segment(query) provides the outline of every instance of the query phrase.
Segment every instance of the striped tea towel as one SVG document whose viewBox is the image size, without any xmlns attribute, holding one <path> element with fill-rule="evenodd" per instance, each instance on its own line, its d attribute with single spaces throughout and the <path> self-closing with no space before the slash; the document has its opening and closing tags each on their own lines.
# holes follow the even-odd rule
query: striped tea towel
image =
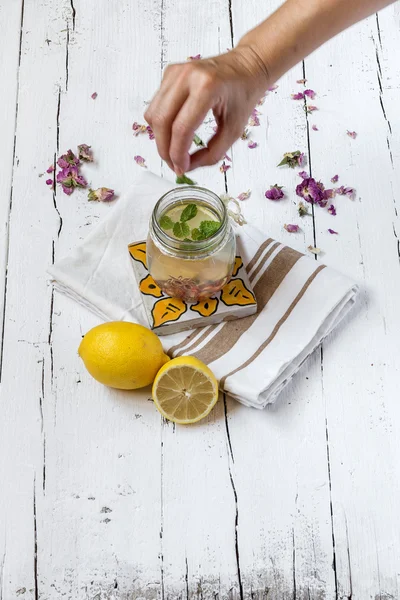
<svg viewBox="0 0 400 600">
<path fill-rule="evenodd" d="M 311 353 L 341 320 L 355 302 L 358 287 L 346 277 L 310 258 L 263 235 L 258 229 L 247 224 L 238 231 L 239 248 L 258 302 L 258 311 L 254 316 L 162 337 L 163 346 L 171 356 L 194 355 L 209 365 L 221 383 L 219 388 L 246 405 L 261 409 L 276 399 L 279 393 Z M 126 246 L 133 241 L 146 238 L 152 208 L 160 196 L 174 187 L 171 183 L 145 171 L 125 196 L 119 199 L 106 217 L 71 254 L 51 267 L 50 272 L 57 289 L 97 314 L 104 320 L 124 320 L 146 324 L 145 312 L 135 280 Z"/>
</svg>

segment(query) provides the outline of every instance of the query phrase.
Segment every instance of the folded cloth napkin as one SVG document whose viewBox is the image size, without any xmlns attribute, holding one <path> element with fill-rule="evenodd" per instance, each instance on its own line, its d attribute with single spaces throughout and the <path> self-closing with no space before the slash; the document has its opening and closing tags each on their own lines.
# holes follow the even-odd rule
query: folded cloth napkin
<svg viewBox="0 0 400 600">
<path fill-rule="evenodd" d="M 237 242 L 258 302 L 257 314 L 237 320 L 165 336 L 161 339 L 165 349 L 172 356 L 193 354 L 209 365 L 220 382 L 221 389 L 245 405 L 261 408 L 273 402 L 304 361 L 341 320 L 355 302 L 358 287 L 346 277 L 310 258 L 265 236 L 257 228 L 247 225 L 239 228 Z M 146 171 L 102 221 L 72 253 L 52 266 L 49 271 L 58 290 L 92 311 L 104 320 L 125 320 L 145 324 L 146 317 L 127 248 L 129 243 L 146 238 L 150 216 L 155 203 L 161 195 L 174 187 L 171 183 Z"/>
</svg>

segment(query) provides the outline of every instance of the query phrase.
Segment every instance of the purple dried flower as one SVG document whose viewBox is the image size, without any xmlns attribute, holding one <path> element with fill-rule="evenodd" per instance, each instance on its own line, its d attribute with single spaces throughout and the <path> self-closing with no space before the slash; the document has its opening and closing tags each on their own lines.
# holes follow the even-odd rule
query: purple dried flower
<svg viewBox="0 0 400 600">
<path fill-rule="evenodd" d="M 291 94 L 291 98 L 294 100 L 304 100 L 304 94 L 303 92 L 299 92 L 295 94 Z"/>
<path fill-rule="evenodd" d="M 50 178 L 46 180 L 46 184 L 50 186 L 51 185 L 53 185 L 53 179 L 50 179 Z"/>
<path fill-rule="evenodd" d="M 317 131 L 319 131 L 318 127 L 314 124 L 312 126 L 312 130 Z"/>
<path fill-rule="evenodd" d="M 270 87 L 269 87 L 267 91 L 270 92 L 275 91 L 279 86 L 276 84 L 274 85 Z"/>
<path fill-rule="evenodd" d="M 337 183 L 339 178 L 339 175 L 337 174 L 335 175 L 331 178 L 331 182 L 333 183 Z"/>
<path fill-rule="evenodd" d="M 232 162 L 232 160 L 226 153 L 224 156 L 224 159 L 229 160 L 227 161 Z"/>
<path fill-rule="evenodd" d="M 307 115 L 308 114 L 310 114 L 315 111 L 318 110 L 318 107 L 313 105 L 308 105 L 306 108 Z"/>
<path fill-rule="evenodd" d="M 336 235 L 339 233 L 333 230 L 334 229 L 329 228 L 328 231 L 330 234 L 336 234 Z"/>
<path fill-rule="evenodd" d="M 197 55 L 187 57 L 187 60 L 191 61 L 200 60 L 201 58 L 201 54 L 197 54 Z"/>
<path fill-rule="evenodd" d="M 332 216 L 336 216 L 336 210 L 333 204 L 331 204 L 328 209 L 328 211 Z"/>
<path fill-rule="evenodd" d="M 85 144 L 80 144 L 82 145 L 78 145 L 78 158 L 85 162 L 93 162 L 93 153 L 91 149 L 91 146 L 89 146 Z"/>
<path fill-rule="evenodd" d="M 53 165 L 52 165 L 45 171 L 49 174 L 53 173 L 55 169 Z"/>
<path fill-rule="evenodd" d="M 306 85 L 304 84 L 308 81 L 305 79 L 300 79 L 296 81 L 296 83 Z"/>
<path fill-rule="evenodd" d="M 314 90 L 308 89 L 307 88 L 304 92 L 304 95 L 311 99 L 314 99 L 316 94 Z"/>
<path fill-rule="evenodd" d="M 132 126 L 132 130 L 133 130 L 135 136 L 148 132 L 147 125 L 143 124 L 140 124 L 136 122 L 134 122 Z"/>
<path fill-rule="evenodd" d="M 297 233 L 299 230 L 299 226 L 295 224 L 285 224 L 284 227 L 285 230 L 290 233 Z"/>
<path fill-rule="evenodd" d="M 148 133 L 150 141 L 155 139 L 155 137 L 154 133 L 150 125 L 147 125 L 146 128 L 147 133 Z"/>
<path fill-rule="evenodd" d="M 335 197 L 336 193 L 337 192 L 333 189 L 325 189 L 324 191 L 324 195 L 325 199 L 331 199 Z"/>
<path fill-rule="evenodd" d="M 95 201 L 108 202 L 113 200 L 114 198 L 114 190 L 109 188 L 103 187 L 102 187 L 95 190 L 90 189 L 88 195 L 88 200 L 91 201 Z"/>
<path fill-rule="evenodd" d="M 248 192 L 244 192 L 238 195 L 238 200 L 243 201 L 249 198 L 251 194 L 251 190 L 246 191 Z"/>
<path fill-rule="evenodd" d="M 62 169 L 57 175 L 57 183 L 61 184 L 64 192 L 68 195 L 72 194 L 75 188 L 83 188 L 87 187 L 87 183 L 84 177 L 80 175 L 77 166 L 71 165 Z"/>
<path fill-rule="evenodd" d="M 248 126 L 260 126 L 260 122 L 259 117 L 260 113 L 259 112 L 256 108 L 254 108 L 248 122 Z"/>
<path fill-rule="evenodd" d="M 138 155 L 137 154 L 134 158 L 135 162 L 140 166 L 146 168 L 147 168 L 146 163 L 145 165 L 145 160 L 142 156 Z"/>
<path fill-rule="evenodd" d="M 71 166 L 75 166 L 80 164 L 79 158 L 71 151 L 73 150 L 68 150 L 67 153 L 60 156 L 58 160 L 57 159 L 57 164 L 63 169 L 67 168 Z"/>
<path fill-rule="evenodd" d="M 352 131 L 347 130 L 347 135 L 353 139 L 356 139 L 357 135 L 358 134 L 354 131 L 350 132 Z"/>
<path fill-rule="evenodd" d="M 256 149 L 254 148 L 258 147 L 258 143 L 254 141 L 248 143 L 248 148 L 251 149 Z"/>
<path fill-rule="evenodd" d="M 299 151 L 296 151 L 292 152 L 284 153 L 283 158 L 281 161 L 277 166 L 282 166 L 287 165 L 291 168 L 295 168 L 297 166 L 303 167 L 305 160 L 305 155 Z"/>
<path fill-rule="evenodd" d="M 308 173 L 304 171 L 301 171 L 297 174 L 303 179 L 307 179 L 309 177 Z"/>
<path fill-rule="evenodd" d="M 325 188 L 321 182 L 316 182 L 314 178 L 310 177 L 304 179 L 296 188 L 296 194 L 308 202 L 312 204 L 317 204 L 322 207 L 325 207 L 327 203 L 327 199 L 325 196 Z"/>
<path fill-rule="evenodd" d="M 353 197 L 355 191 L 354 189 L 350 187 L 340 186 L 340 187 L 336 189 L 336 193 L 340 195 L 346 195 L 349 197 Z"/>
<path fill-rule="evenodd" d="M 282 191 L 282 187 L 284 186 L 278 186 L 276 183 L 275 185 L 270 187 L 270 189 L 265 192 L 265 197 L 270 200 L 276 201 L 281 199 L 284 197 L 284 193 Z"/>
<path fill-rule="evenodd" d="M 221 174 L 222 173 L 224 173 L 228 171 L 231 167 L 231 166 L 226 164 L 225 161 L 223 161 L 220 167 Z"/>
<path fill-rule="evenodd" d="M 98 95 L 97 92 L 94 92 L 91 96 L 91 97 L 94 101 L 96 99 Z"/>
</svg>

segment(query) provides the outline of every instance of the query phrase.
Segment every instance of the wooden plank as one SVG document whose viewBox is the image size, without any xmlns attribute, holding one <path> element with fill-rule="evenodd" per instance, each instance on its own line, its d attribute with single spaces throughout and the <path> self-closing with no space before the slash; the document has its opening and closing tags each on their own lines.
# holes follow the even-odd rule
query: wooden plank
<svg viewBox="0 0 400 600">
<path fill-rule="evenodd" d="M 333 220 L 321 211 L 316 212 L 317 242 L 326 252 L 325 261 L 355 278 L 361 283 L 361 302 L 357 312 L 323 347 L 323 395 L 326 406 L 327 436 L 330 461 L 331 490 L 338 594 L 355 598 L 399 597 L 399 577 L 396 562 L 400 552 L 398 503 L 399 481 L 397 442 L 399 434 L 399 414 L 397 384 L 399 373 L 397 357 L 399 353 L 398 332 L 400 323 L 396 299 L 399 293 L 398 214 L 399 167 L 400 145 L 398 136 L 400 121 L 391 99 L 399 98 L 398 67 L 389 58 L 399 46 L 400 32 L 397 5 L 355 27 L 327 45 L 308 61 L 306 71 L 310 80 L 317 87 L 320 112 L 314 117 L 321 129 L 311 139 L 314 174 L 326 181 L 334 173 L 340 173 L 340 183 L 354 186 L 358 192 L 353 203 L 344 197 L 337 200 L 338 216 Z M 340 236 L 329 236 L 325 230 L 333 221 Z M 358 138 L 353 140 L 346 135 L 346 129 L 358 131 Z M 382 20 L 385 24 L 383 31 L 379 24 Z"/>
<path fill-rule="evenodd" d="M 2 491 L 2 523 L 0 548 L 4 548 L 2 568 L 2 598 L 15 598 L 18 590 L 26 590 L 25 598 L 38 598 L 40 584 L 37 550 L 42 530 L 43 519 L 42 504 L 45 451 L 45 435 L 44 414 L 51 409 L 52 398 L 49 383 L 51 357 L 49 349 L 51 292 L 43 270 L 52 257 L 52 244 L 58 228 L 58 218 L 53 202 L 52 192 L 45 184 L 46 176 L 38 177 L 53 162 L 57 135 L 57 113 L 60 66 L 65 64 L 65 46 L 60 43 L 59 30 L 63 28 L 57 3 L 37 2 L 33 5 L 16 3 L 23 9 L 23 17 L 13 19 L 18 40 L 22 21 L 19 74 L 18 109 L 12 179 L 7 297 L 6 301 L 0 411 L 0 437 L 1 479 L 6 483 Z M 8 166 L 13 156 L 12 148 L 9 147 Z M 14 107 L 10 121 L 14 122 L 15 98 L 13 93 Z M 7 37 L 11 40 L 11 34 L 4 28 Z"/>
</svg>

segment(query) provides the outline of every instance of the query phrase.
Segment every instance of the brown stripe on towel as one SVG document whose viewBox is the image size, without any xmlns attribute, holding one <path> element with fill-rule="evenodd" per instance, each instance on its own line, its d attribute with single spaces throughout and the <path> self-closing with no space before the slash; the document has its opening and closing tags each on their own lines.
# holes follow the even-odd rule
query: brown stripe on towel
<svg viewBox="0 0 400 600">
<path fill-rule="evenodd" d="M 261 244 L 256 253 L 252 259 L 245 268 L 248 274 L 257 262 L 267 246 L 272 242 L 275 241 L 271 238 L 269 238 Z"/>
<path fill-rule="evenodd" d="M 307 280 L 303 287 L 280 320 L 278 321 L 270 335 L 252 356 L 240 366 L 220 379 L 220 388 L 223 389 L 227 378 L 232 376 L 239 371 L 244 369 L 256 359 L 271 342 L 275 337 L 281 327 L 288 318 L 311 284 L 317 276 L 326 266 L 322 265 L 317 268 Z"/>
<path fill-rule="evenodd" d="M 260 278 L 254 288 L 254 292 L 257 299 L 257 313 L 253 315 L 232 321 L 226 323 L 218 333 L 207 342 L 204 347 L 193 354 L 199 359 L 208 364 L 218 359 L 231 349 L 254 322 L 269 301 L 284 279 L 296 263 L 303 255 L 296 251 L 285 246 L 276 256 Z"/>
<path fill-rule="evenodd" d="M 176 351 L 185 346 L 190 342 L 196 338 L 196 336 L 204 338 L 204 333 L 209 333 L 210 331 L 210 326 L 206 326 L 208 327 L 205 327 L 202 335 L 198 328 L 197 328 L 188 336 L 181 342 L 178 344 L 172 347 L 168 350 L 168 354 L 172 356 L 173 356 Z"/>
<path fill-rule="evenodd" d="M 265 263 L 275 250 L 280 246 L 280 242 L 275 242 L 268 251 L 263 258 L 254 271 L 254 272 L 249 275 L 249 279 L 250 283 L 252 283 L 259 272 L 262 270 Z"/>
</svg>

